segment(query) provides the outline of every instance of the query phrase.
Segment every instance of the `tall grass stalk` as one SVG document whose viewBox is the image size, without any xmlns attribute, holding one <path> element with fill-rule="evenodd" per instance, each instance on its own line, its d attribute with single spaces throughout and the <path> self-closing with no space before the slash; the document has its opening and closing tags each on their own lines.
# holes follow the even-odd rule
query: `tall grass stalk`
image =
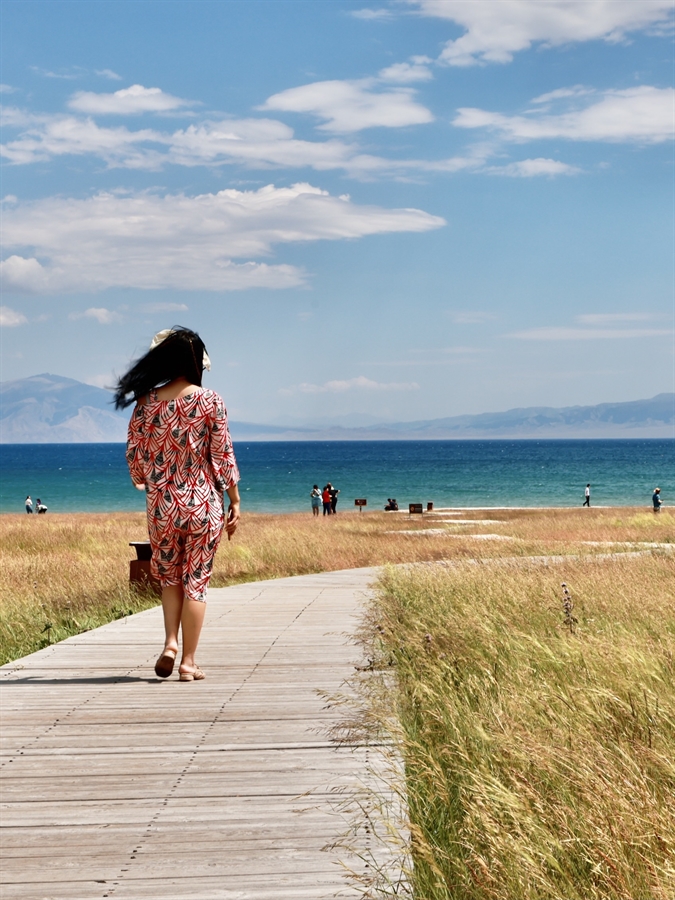
<svg viewBox="0 0 675 900">
<path fill-rule="evenodd" d="M 396 676 L 381 679 L 388 699 L 379 706 L 390 714 L 382 717 L 401 749 L 405 767 L 412 859 L 411 886 L 416 900 L 673 900 L 675 891 L 675 567 L 670 556 L 569 562 L 544 568 L 521 563 L 495 566 L 412 567 L 388 571 L 381 580 L 379 598 L 367 625 L 375 665 Z M 574 600 L 575 629 L 566 626 L 560 583 L 565 582 Z"/>
</svg>

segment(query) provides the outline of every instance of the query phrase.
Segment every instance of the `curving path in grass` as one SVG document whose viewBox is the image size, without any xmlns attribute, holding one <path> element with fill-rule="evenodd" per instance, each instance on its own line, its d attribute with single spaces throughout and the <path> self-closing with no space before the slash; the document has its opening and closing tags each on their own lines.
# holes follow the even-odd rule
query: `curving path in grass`
<svg viewBox="0 0 675 900">
<path fill-rule="evenodd" d="M 331 742 L 328 730 L 340 720 L 340 709 L 329 708 L 319 692 L 336 693 L 359 663 L 360 650 L 348 639 L 377 570 L 363 569 L 260 582 L 212 590 L 198 659 L 208 678 L 200 683 L 160 682 L 152 669 L 162 641 L 161 609 L 153 609 L 59 643 L 0 669 L 2 716 L 2 900 L 76 900 L 168 898 L 175 900 L 319 900 L 363 896 L 353 878 L 345 877 L 345 865 L 364 878 L 383 850 L 368 846 L 369 838 L 362 831 L 351 854 L 344 849 L 323 850 L 347 829 L 349 814 L 340 811 L 344 801 L 357 798 L 373 764 L 374 751 L 362 746 L 340 747 Z"/>
</svg>

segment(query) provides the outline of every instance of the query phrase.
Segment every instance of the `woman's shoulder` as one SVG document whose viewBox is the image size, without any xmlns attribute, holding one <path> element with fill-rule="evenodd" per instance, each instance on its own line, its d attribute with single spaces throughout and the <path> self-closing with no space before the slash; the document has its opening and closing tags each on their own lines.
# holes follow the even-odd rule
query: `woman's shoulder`
<svg viewBox="0 0 675 900">
<path fill-rule="evenodd" d="M 202 388 L 197 397 L 201 409 L 205 411 L 215 411 L 221 415 L 226 413 L 225 405 L 223 399 L 217 392 L 209 388 Z"/>
<path fill-rule="evenodd" d="M 199 399 L 203 402 L 208 403 L 217 403 L 223 405 L 225 404 L 221 396 L 215 391 L 209 388 L 201 388 L 198 394 Z"/>
</svg>

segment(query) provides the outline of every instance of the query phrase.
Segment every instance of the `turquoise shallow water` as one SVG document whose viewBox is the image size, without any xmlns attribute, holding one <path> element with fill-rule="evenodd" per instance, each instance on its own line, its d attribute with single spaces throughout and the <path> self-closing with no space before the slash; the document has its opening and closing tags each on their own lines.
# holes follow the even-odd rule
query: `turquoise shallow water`
<svg viewBox="0 0 675 900">
<path fill-rule="evenodd" d="M 585 484 L 592 482 L 592 505 L 650 505 L 653 488 L 660 485 L 665 506 L 675 504 L 675 441 L 666 439 L 643 440 L 348 442 L 234 442 L 242 477 L 241 488 L 244 510 L 275 512 L 309 510 L 309 494 L 313 484 L 331 482 L 341 490 L 338 509 L 353 508 L 355 498 L 367 497 L 369 508 L 382 508 L 388 497 L 396 497 L 402 508 L 410 502 L 434 502 L 436 506 L 581 506 Z M 23 512 L 25 495 L 39 498 L 54 512 L 142 510 L 145 497 L 131 486 L 125 462 L 123 444 L 36 444 L 32 445 L 0 445 L 0 512 Z"/>
</svg>

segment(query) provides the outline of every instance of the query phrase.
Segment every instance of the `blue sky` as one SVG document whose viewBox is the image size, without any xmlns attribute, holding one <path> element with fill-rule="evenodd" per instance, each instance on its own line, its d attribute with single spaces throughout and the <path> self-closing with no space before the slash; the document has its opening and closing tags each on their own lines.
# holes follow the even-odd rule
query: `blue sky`
<svg viewBox="0 0 675 900">
<path fill-rule="evenodd" d="M 569 405 L 638 399 L 674 389 L 674 290 L 673 2 L 660 0 L 397 0 L 393 2 L 150 2 L 17 2 L 2 0 L 2 381 L 47 371 L 107 386 L 159 329 L 182 323 L 202 333 L 214 364 L 206 382 L 223 394 L 234 419 L 263 422 L 411 420 L 536 405 Z"/>
</svg>

